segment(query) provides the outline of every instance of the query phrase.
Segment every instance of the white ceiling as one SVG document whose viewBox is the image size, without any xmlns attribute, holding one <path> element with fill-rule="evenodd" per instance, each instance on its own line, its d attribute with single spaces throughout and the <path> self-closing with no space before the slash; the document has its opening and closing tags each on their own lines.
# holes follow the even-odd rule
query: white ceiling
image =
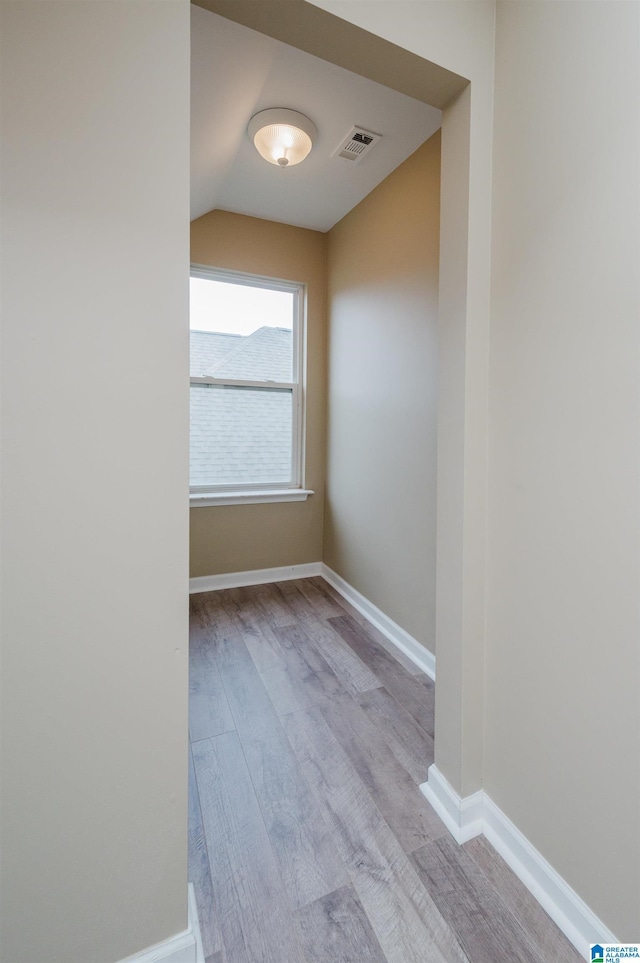
<svg viewBox="0 0 640 963">
<path fill-rule="evenodd" d="M 326 232 L 371 191 L 440 127 L 442 111 L 196 6 L 192 5 L 192 121 L 191 144 L 191 218 L 218 208 Z M 270 107 L 288 107 L 308 115 L 319 131 L 312 153 L 302 164 L 282 170 L 261 159 L 245 132 L 252 114 Z M 382 135 L 382 140 L 357 164 L 330 155 L 355 125 Z"/>
</svg>

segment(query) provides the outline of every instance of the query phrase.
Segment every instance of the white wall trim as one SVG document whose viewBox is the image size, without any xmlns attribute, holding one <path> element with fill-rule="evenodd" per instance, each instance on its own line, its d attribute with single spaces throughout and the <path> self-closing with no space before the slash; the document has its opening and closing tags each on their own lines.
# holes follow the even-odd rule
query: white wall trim
<svg viewBox="0 0 640 963">
<path fill-rule="evenodd" d="M 190 882 L 188 892 L 188 928 L 183 932 L 176 935 L 137 954 L 126 958 L 120 963 L 205 963 L 205 959 L 201 937 L 193 884 Z"/>
<path fill-rule="evenodd" d="M 435 655 L 397 624 L 329 567 L 322 562 L 320 574 L 329 584 L 366 618 L 419 668 L 431 678 L 435 681 L 436 663 Z"/>
<path fill-rule="evenodd" d="M 189 594 L 253 585 L 317 576 L 321 575 L 321 562 L 316 562 L 290 566 L 278 567 L 192 578 L 189 582 Z"/>
<path fill-rule="evenodd" d="M 456 840 L 461 843 L 481 834 L 485 836 L 578 951 L 586 960 L 590 943 L 619 943 L 615 936 L 483 790 L 463 799 L 458 795 L 434 764 L 428 771 L 428 782 L 420 786 L 421 790 Z"/>
<path fill-rule="evenodd" d="M 520 831 L 485 793 L 484 798 L 484 834 L 487 838 L 576 948 L 586 960 L 590 943 L 618 943 L 618 939 Z"/>
<path fill-rule="evenodd" d="M 291 502 L 298 501 L 306 501 L 309 496 L 314 494 L 313 490 L 295 488 L 297 489 L 284 489 L 264 491 L 220 492 L 191 492 L 189 498 L 190 508 L 220 506 Z"/>
<path fill-rule="evenodd" d="M 428 781 L 420 786 L 422 792 L 444 823 L 451 834 L 457 842 L 461 844 L 483 833 L 483 792 L 479 791 L 463 799 L 458 795 L 435 765 L 431 765 L 428 771 Z"/>
</svg>

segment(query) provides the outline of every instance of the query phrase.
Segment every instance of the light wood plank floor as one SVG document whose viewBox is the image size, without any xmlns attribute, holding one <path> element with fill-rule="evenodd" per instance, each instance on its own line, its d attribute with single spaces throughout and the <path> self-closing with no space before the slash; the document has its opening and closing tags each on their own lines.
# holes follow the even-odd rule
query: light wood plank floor
<svg viewBox="0 0 640 963">
<path fill-rule="evenodd" d="M 195 595 L 191 597 L 189 878 L 194 882 L 207 963 L 536 963 L 578 963 L 579 955 L 483 837 L 458 848 L 418 789 L 433 758 L 434 684 L 321 579 L 313 578 Z"/>
</svg>

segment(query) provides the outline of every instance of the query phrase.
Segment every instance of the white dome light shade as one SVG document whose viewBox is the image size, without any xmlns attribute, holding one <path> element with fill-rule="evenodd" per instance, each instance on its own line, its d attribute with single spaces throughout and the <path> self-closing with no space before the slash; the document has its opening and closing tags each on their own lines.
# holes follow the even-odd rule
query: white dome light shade
<svg viewBox="0 0 640 963">
<path fill-rule="evenodd" d="M 304 160 L 311 150 L 317 133 L 316 127 L 309 118 L 299 112 L 284 108 L 272 108 L 261 111 L 252 117 L 247 128 L 247 132 L 261 156 L 270 163 L 281 167 L 292 166 Z"/>
</svg>

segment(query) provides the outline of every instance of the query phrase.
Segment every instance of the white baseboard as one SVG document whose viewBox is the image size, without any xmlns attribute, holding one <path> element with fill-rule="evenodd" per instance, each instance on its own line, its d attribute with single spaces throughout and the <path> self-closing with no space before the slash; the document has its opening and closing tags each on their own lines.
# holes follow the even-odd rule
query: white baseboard
<svg viewBox="0 0 640 963">
<path fill-rule="evenodd" d="M 322 562 L 320 575 L 341 595 L 366 618 L 419 668 L 435 681 L 436 658 L 429 650 L 403 629 L 329 567 Z"/>
<path fill-rule="evenodd" d="M 482 791 L 478 791 L 467 797 L 461 798 L 434 764 L 428 769 L 428 781 L 419 787 L 458 844 L 461 844 L 483 833 L 483 809 L 484 795 Z"/>
<path fill-rule="evenodd" d="M 263 584 L 279 581 L 319 576 L 321 572 L 322 563 L 316 562 L 290 566 L 286 566 L 192 578 L 189 582 L 189 590 L 190 594 L 220 590 L 221 589 Z"/>
<path fill-rule="evenodd" d="M 201 937 L 193 884 L 190 882 L 188 893 L 188 927 L 184 932 L 180 933 L 133 956 L 127 958 L 120 963 L 205 963 L 205 959 Z"/>
<path fill-rule="evenodd" d="M 587 958 L 590 943 L 618 943 L 618 939 L 498 807 L 485 792 L 484 797 L 484 835 L 517 875 L 580 953 Z"/>
<path fill-rule="evenodd" d="M 429 769 L 428 782 L 419 787 L 456 840 L 461 843 L 478 835 L 483 834 L 540 904 L 585 960 L 591 943 L 618 943 L 617 938 L 501 810 L 485 792 L 481 790 L 464 799 L 460 797 L 433 764 Z"/>
</svg>

